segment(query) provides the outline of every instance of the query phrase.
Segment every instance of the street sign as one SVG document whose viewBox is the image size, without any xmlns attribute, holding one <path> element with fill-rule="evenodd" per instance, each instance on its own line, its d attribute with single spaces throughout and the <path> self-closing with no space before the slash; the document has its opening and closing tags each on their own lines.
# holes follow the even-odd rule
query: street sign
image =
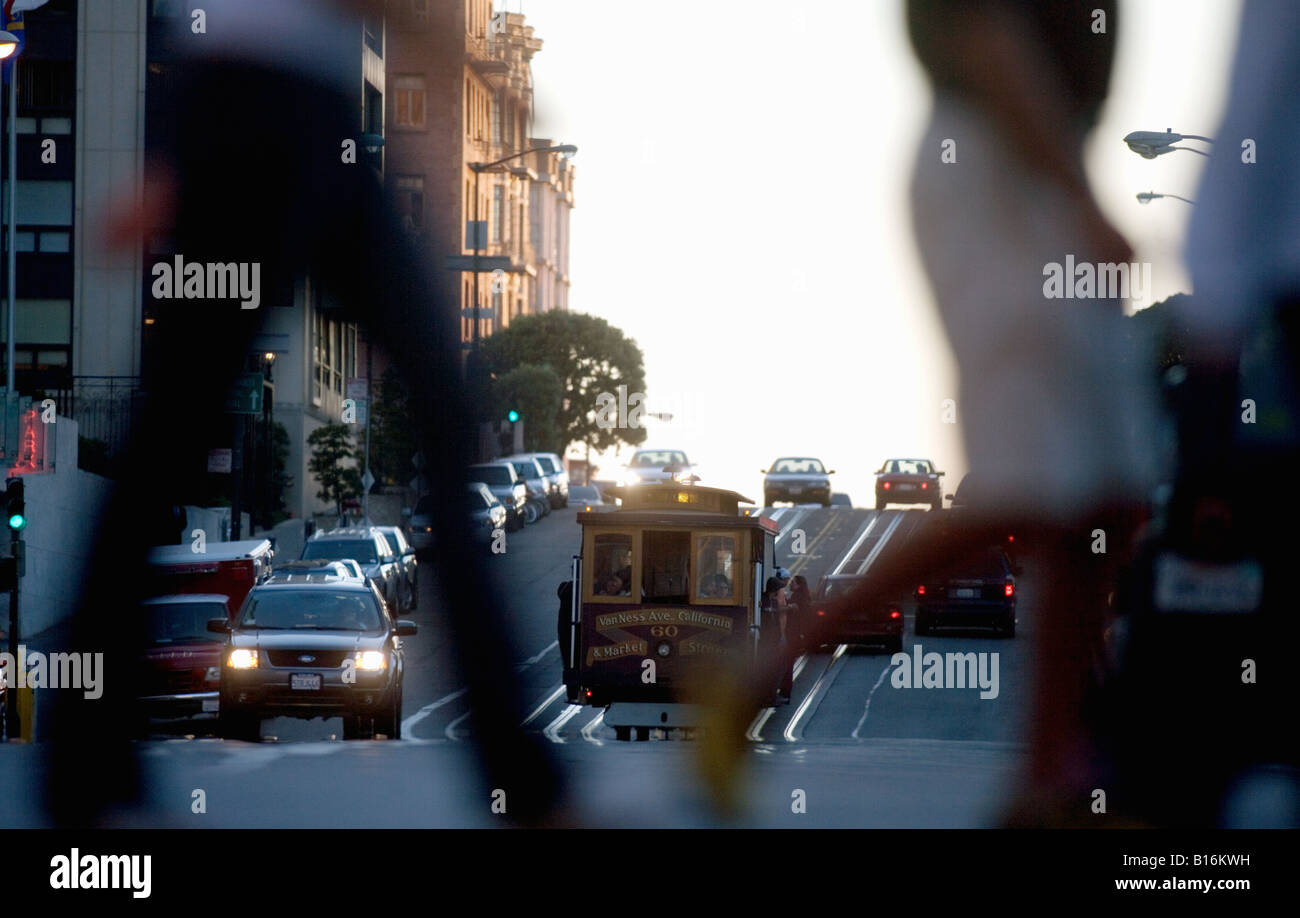
<svg viewBox="0 0 1300 918">
<path fill-rule="evenodd" d="M 466 228 L 465 247 L 473 250 L 480 251 L 486 248 L 487 230 L 487 221 L 466 221 Z"/>
<path fill-rule="evenodd" d="M 209 449 L 207 464 L 207 472 L 212 473 L 218 473 L 223 474 L 232 472 L 233 465 L 232 458 L 232 449 L 228 448 Z"/>
<path fill-rule="evenodd" d="M 479 255 L 477 269 L 479 273 L 489 273 L 498 270 L 508 273 L 522 273 L 522 268 L 516 268 L 512 263 L 510 256 L 497 256 Z M 473 255 L 447 255 L 445 259 L 445 268 L 452 271 L 469 272 L 475 270 L 475 259 Z"/>
<path fill-rule="evenodd" d="M 372 488 L 375 482 L 375 478 L 368 468 L 362 476 L 362 482 L 365 492 L 368 493 Z"/>
<path fill-rule="evenodd" d="M 262 412 L 262 401 L 264 378 L 261 372 L 244 373 L 238 377 L 227 392 L 223 411 L 227 413 L 258 415 Z"/>
</svg>

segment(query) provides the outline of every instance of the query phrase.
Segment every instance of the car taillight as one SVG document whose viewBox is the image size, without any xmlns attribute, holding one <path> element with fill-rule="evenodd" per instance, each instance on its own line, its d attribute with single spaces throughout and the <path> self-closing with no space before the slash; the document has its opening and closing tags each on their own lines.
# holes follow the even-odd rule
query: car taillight
<svg viewBox="0 0 1300 918">
<path fill-rule="evenodd" d="M 891 620 L 896 620 L 901 618 L 901 612 L 896 609 L 891 609 L 889 612 L 889 616 Z"/>
<path fill-rule="evenodd" d="M 1014 536 L 1009 534 L 1008 537 L 1008 542 L 1014 542 L 1015 537 Z"/>
<path fill-rule="evenodd" d="M 925 490 L 928 486 L 928 483 L 922 481 L 921 485 L 921 489 Z"/>
<path fill-rule="evenodd" d="M 885 490 L 889 490 L 891 486 L 890 482 L 887 481 L 882 484 L 882 488 Z"/>
<path fill-rule="evenodd" d="M 825 616 L 825 611 L 820 609 L 818 610 L 817 611 L 817 615 L 820 616 Z"/>
<path fill-rule="evenodd" d="M 918 595 L 926 595 L 926 588 L 924 584 L 917 586 L 916 593 Z"/>
<path fill-rule="evenodd" d="M 1010 597 L 1014 595 L 1014 584 L 1008 581 L 1004 587 L 1005 596 Z"/>
</svg>

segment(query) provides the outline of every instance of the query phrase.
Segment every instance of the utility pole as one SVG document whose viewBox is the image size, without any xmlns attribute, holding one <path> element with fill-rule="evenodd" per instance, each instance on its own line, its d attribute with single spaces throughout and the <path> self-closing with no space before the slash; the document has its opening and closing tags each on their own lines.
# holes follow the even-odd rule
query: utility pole
<svg viewBox="0 0 1300 918">
<path fill-rule="evenodd" d="M 243 453 L 245 433 L 245 415 L 241 413 L 234 414 L 235 422 L 235 428 L 232 449 L 231 471 L 233 482 L 232 507 L 232 516 L 230 536 L 230 541 L 237 541 L 241 539 L 243 457 Z"/>
<path fill-rule="evenodd" d="M 367 336 L 366 345 L 366 419 L 363 464 L 363 477 L 362 514 L 364 524 L 369 524 L 368 505 L 370 486 L 366 482 L 372 481 L 369 468 L 370 446 L 370 436 L 373 419 L 373 411 L 372 352 L 372 344 Z"/>
</svg>

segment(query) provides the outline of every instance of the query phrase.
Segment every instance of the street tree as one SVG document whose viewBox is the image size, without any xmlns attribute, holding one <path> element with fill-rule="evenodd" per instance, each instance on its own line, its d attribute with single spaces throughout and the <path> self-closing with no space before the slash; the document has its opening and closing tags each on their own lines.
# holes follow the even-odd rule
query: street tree
<svg viewBox="0 0 1300 918">
<path fill-rule="evenodd" d="M 635 341 L 603 319 L 581 313 L 557 310 L 515 318 L 508 327 L 483 340 L 481 345 L 483 361 L 488 371 L 500 378 L 524 366 L 548 367 L 562 382 L 562 396 L 553 407 L 555 438 L 538 449 L 562 454 L 568 445 L 575 442 L 589 445 L 593 451 L 643 443 L 647 434 L 642 426 L 629 424 L 603 425 L 597 424 L 597 405 L 600 395 L 617 397 L 619 386 L 625 386 L 627 393 L 645 393 L 644 356 Z M 529 436 L 529 421 L 525 419 L 525 437 Z"/>
<path fill-rule="evenodd" d="M 388 484 L 400 484 L 413 473 L 412 459 L 418 450 L 416 430 L 412 420 L 409 392 L 395 367 L 390 367 L 382 374 L 370 419 L 371 429 L 370 463 L 377 479 Z"/>
<path fill-rule="evenodd" d="M 563 439 L 559 425 L 564 388 L 562 380 L 550 367 L 524 363 L 492 381 L 492 394 L 497 418 L 506 417 L 508 410 L 518 411 L 523 420 L 524 450 L 532 452 L 562 452 L 564 446 L 555 446 Z"/>
<path fill-rule="evenodd" d="M 356 466 L 348 463 L 356 460 L 357 456 L 353 443 L 352 425 L 340 423 L 330 423 L 317 428 L 306 439 L 312 450 L 308 468 L 322 488 L 317 494 L 319 500 L 333 502 L 338 515 L 343 516 L 343 500 L 360 496 L 362 489 L 361 476 Z"/>
</svg>

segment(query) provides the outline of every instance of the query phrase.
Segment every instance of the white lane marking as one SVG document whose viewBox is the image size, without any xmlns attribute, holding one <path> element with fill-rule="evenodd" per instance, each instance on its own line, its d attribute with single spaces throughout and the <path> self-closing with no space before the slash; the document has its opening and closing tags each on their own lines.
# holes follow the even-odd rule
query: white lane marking
<svg viewBox="0 0 1300 918">
<path fill-rule="evenodd" d="M 548 707 L 564 693 L 565 687 L 561 684 L 537 706 L 524 720 L 521 724 L 521 727 L 526 726 L 536 718 Z"/>
<path fill-rule="evenodd" d="M 760 711 L 750 725 L 746 732 L 746 739 L 755 742 L 762 742 L 761 732 L 767 721 L 775 711 L 775 707 L 767 707 Z M 807 654 L 801 654 L 797 659 L 794 666 L 792 678 L 792 686 L 804 669 L 808 659 Z"/>
<path fill-rule="evenodd" d="M 408 736 L 414 726 L 427 717 L 435 710 L 462 696 L 467 692 L 467 688 L 462 688 L 457 691 L 428 704 L 423 707 L 409 717 L 405 718 L 402 723 L 402 732 L 404 737 Z"/>
<path fill-rule="evenodd" d="M 780 542 L 783 537 L 793 531 L 796 526 L 809 511 L 805 509 L 797 509 L 795 513 L 787 524 L 783 526 L 773 542 Z"/>
<path fill-rule="evenodd" d="M 762 742 L 761 732 L 767 721 L 775 711 L 775 707 L 766 707 L 758 714 L 750 725 L 746 732 L 746 739 L 753 742 Z"/>
<path fill-rule="evenodd" d="M 582 710 L 583 706 L 571 704 L 543 730 L 543 735 L 549 740 L 555 743 L 563 744 L 567 741 L 559 735 L 559 731 L 577 714 Z"/>
<path fill-rule="evenodd" d="M 604 709 L 599 714 L 580 730 L 580 734 L 584 740 L 599 746 L 603 746 L 605 742 L 595 737 L 594 733 L 603 723 Z"/>
<path fill-rule="evenodd" d="M 859 721 L 852 732 L 850 737 L 856 740 L 860 739 L 859 734 L 860 729 L 864 724 L 868 716 L 871 701 L 876 691 L 883 682 L 890 671 L 891 667 L 887 665 L 883 668 L 879 677 L 870 692 L 864 706 L 864 711 Z"/>
<path fill-rule="evenodd" d="M 445 729 L 445 734 L 450 741 L 458 741 L 455 731 L 456 727 L 469 716 L 471 712 L 467 711 L 462 715 L 451 722 Z"/>
<path fill-rule="evenodd" d="M 841 573 L 854 553 L 871 532 L 882 517 L 881 513 L 877 512 L 875 516 L 871 517 L 864 525 L 846 552 L 842 555 L 840 560 L 831 571 L 831 575 L 837 575 Z"/>
<path fill-rule="evenodd" d="M 849 646 L 845 644 L 840 644 L 833 655 L 829 665 L 814 684 L 796 711 L 794 716 L 782 734 L 787 742 L 798 742 L 800 735 L 796 728 L 803 717 L 829 686 L 838 672 L 841 660 Z"/>
<path fill-rule="evenodd" d="M 553 641 L 537 654 L 516 665 L 516 669 L 519 670 L 535 664 L 539 662 L 544 657 L 553 649 L 558 647 L 558 641 Z"/>
<path fill-rule="evenodd" d="M 900 525 L 904 518 L 901 514 L 894 517 L 859 567 L 856 573 L 860 575 L 865 574 L 870 566 L 874 562 Z"/>
</svg>

